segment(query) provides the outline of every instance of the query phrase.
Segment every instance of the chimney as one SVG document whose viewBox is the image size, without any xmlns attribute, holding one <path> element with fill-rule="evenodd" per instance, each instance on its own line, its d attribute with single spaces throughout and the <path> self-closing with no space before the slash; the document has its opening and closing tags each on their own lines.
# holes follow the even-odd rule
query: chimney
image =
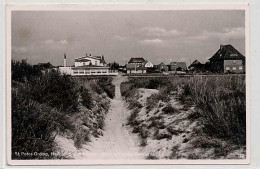
<svg viewBox="0 0 260 169">
<path fill-rule="evenodd" d="M 64 53 L 64 67 L 66 67 L 66 53 Z"/>
<path fill-rule="evenodd" d="M 221 51 L 223 49 L 223 45 L 221 43 L 220 48 Z"/>
<path fill-rule="evenodd" d="M 88 55 L 91 57 L 91 54 Z"/>
</svg>

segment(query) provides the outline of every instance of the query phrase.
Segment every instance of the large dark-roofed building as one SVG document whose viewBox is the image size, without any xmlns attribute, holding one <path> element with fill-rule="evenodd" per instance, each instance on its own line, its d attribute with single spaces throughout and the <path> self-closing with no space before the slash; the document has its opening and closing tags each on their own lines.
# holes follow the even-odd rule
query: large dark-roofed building
<svg viewBox="0 0 260 169">
<path fill-rule="evenodd" d="M 245 71 L 245 56 L 244 56 L 237 50 L 231 45 L 230 44 L 228 45 L 220 45 L 220 47 L 218 51 L 209 59 L 210 61 L 210 63 L 211 71 L 217 73 L 223 73 L 221 72 L 227 73 L 231 72 L 236 73 L 244 73 Z"/>
</svg>

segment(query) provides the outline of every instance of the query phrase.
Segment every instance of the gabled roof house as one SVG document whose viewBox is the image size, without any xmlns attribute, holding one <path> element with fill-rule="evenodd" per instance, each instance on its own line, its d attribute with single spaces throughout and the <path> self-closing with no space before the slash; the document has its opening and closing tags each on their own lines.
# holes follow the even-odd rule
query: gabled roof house
<svg viewBox="0 0 260 169">
<path fill-rule="evenodd" d="M 141 57 L 136 57 L 138 58 L 131 58 L 128 63 L 128 64 L 132 64 L 141 65 L 145 62 L 145 59 Z"/>
<path fill-rule="evenodd" d="M 220 73 L 222 72 L 226 73 L 230 72 L 237 73 L 241 73 L 245 72 L 245 56 L 244 56 L 236 49 L 231 45 L 229 44 L 227 45 L 220 45 L 220 47 L 216 53 L 209 59 L 210 63 L 211 71 L 214 72 Z"/>
<path fill-rule="evenodd" d="M 197 71 L 201 71 L 202 67 L 203 69 L 203 64 L 201 63 L 197 60 L 195 60 L 195 61 L 191 63 L 191 64 L 188 68 L 190 69 L 188 70 Z"/>
</svg>

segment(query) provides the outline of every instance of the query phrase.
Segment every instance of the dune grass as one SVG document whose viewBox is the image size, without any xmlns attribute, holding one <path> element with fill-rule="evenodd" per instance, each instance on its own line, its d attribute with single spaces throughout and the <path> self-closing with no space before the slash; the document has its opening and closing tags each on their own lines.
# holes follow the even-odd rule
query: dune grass
<svg viewBox="0 0 260 169">
<path fill-rule="evenodd" d="M 129 77 L 129 81 L 121 84 L 122 93 L 126 100 L 133 96 L 133 90 L 139 88 L 158 89 L 160 93 L 151 95 L 147 100 L 146 107 L 148 111 L 152 110 L 161 101 L 168 102 L 170 97 L 174 97 L 187 106 L 194 105 L 197 111 L 196 118 L 200 118 L 202 121 L 204 134 L 205 133 L 210 136 L 223 139 L 239 145 L 245 145 L 246 141 L 246 84 L 244 75 L 225 75 L 221 76 L 198 76 L 176 77 L 144 77 L 140 78 L 134 77 Z M 163 110 L 166 114 L 176 112 L 169 106 Z"/>
<path fill-rule="evenodd" d="M 26 152 L 31 153 L 38 152 L 49 154 L 56 151 L 55 137 L 59 134 L 64 135 L 74 140 L 74 143 L 77 148 L 81 148 L 81 146 L 84 142 L 89 141 L 91 136 L 97 137 L 104 126 L 104 117 L 110 106 L 108 97 L 114 97 L 114 87 L 111 83 L 112 79 L 111 77 L 100 77 L 81 79 L 73 78 L 67 75 L 61 75 L 58 71 L 52 70 L 45 71 L 40 69 L 35 65 L 31 65 L 24 61 L 12 61 L 12 147 L 12 159 L 27 159 L 56 158 L 51 156 L 20 156 L 16 154 L 19 152 Z M 66 158 L 61 155 L 61 158 Z"/>
</svg>

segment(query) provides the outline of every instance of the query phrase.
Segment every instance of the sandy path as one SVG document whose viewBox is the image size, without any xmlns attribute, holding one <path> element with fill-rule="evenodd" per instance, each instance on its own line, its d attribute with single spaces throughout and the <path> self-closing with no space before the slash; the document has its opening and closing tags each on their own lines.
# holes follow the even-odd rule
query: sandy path
<svg viewBox="0 0 260 169">
<path fill-rule="evenodd" d="M 111 102 L 111 108 L 107 115 L 105 122 L 105 126 L 103 134 L 100 138 L 94 139 L 89 143 L 88 148 L 89 152 L 85 155 L 87 159 L 144 159 L 144 155 L 140 153 L 138 145 L 138 137 L 130 132 L 126 124 L 128 114 L 129 115 L 125 106 L 125 103 L 122 98 L 120 90 L 120 85 L 127 77 L 118 76 L 114 78 L 112 83 L 115 85 L 115 98 Z"/>
</svg>

